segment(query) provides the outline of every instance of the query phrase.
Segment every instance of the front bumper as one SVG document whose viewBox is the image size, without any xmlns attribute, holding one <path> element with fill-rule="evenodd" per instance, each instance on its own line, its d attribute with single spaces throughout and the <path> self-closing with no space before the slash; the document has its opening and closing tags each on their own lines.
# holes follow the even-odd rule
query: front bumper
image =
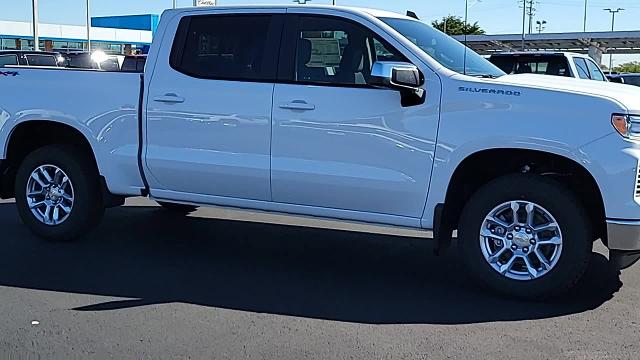
<svg viewBox="0 0 640 360">
<path fill-rule="evenodd" d="M 616 220 L 607 220 L 607 228 L 608 246 L 610 250 L 610 259 L 618 268 L 623 269 L 630 267 L 640 259 L 640 221 Z"/>
</svg>

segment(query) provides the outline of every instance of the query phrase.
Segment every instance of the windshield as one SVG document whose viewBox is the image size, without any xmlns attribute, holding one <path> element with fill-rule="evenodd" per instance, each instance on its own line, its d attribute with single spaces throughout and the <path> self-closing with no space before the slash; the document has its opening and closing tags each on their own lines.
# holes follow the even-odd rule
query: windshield
<svg viewBox="0 0 640 360">
<path fill-rule="evenodd" d="M 424 51 L 428 55 L 445 67 L 456 72 L 473 76 L 482 76 L 497 77 L 505 75 L 505 73 L 482 57 L 456 40 L 448 36 L 436 29 L 422 22 L 407 19 L 387 18 L 381 18 L 382 21 L 393 28 Z"/>
</svg>

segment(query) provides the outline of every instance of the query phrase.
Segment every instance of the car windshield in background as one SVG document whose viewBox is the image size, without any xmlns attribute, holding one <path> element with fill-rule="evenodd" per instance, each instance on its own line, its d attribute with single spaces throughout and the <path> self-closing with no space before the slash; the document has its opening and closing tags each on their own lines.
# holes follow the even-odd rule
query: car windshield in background
<svg viewBox="0 0 640 360">
<path fill-rule="evenodd" d="M 0 55 L 0 67 L 2 67 L 8 65 L 18 65 L 18 59 L 17 55 Z"/>
<path fill-rule="evenodd" d="M 58 66 L 57 60 L 55 56 L 51 55 L 42 55 L 32 54 L 28 54 L 26 55 L 27 63 L 30 66 L 50 66 L 54 67 Z"/>
<path fill-rule="evenodd" d="M 570 77 L 571 75 L 567 61 L 563 56 L 524 56 L 502 55 L 494 55 L 489 60 L 507 74 L 525 74 L 527 73 Z"/>
<path fill-rule="evenodd" d="M 447 68 L 456 72 L 473 76 L 499 77 L 505 75 L 505 73 L 472 50 L 467 48 L 461 43 L 438 30 L 422 22 L 408 19 L 386 18 L 381 18 L 382 21 L 393 28 L 416 45 L 432 58 Z"/>
</svg>

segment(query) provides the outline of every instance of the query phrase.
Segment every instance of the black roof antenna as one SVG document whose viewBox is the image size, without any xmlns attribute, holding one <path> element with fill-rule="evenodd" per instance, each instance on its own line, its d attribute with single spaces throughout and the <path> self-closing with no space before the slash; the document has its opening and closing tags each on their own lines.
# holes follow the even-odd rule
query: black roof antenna
<svg viewBox="0 0 640 360">
<path fill-rule="evenodd" d="M 419 18 L 415 12 L 408 10 L 406 14 L 406 16 L 413 18 L 417 20 L 419 20 Z"/>
</svg>

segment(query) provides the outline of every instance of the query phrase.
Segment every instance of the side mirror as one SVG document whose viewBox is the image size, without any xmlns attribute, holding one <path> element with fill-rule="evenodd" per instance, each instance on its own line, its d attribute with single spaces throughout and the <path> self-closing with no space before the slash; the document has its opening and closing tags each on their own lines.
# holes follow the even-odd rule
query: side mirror
<svg viewBox="0 0 640 360">
<path fill-rule="evenodd" d="M 416 105 L 424 102 L 425 90 L 421 88 L 424 84 L 424 78 L 418 68 L 410 63 L 398 62 L 386 62 L 380 61 L 373 64 L 371 76 L 372 81 L 372 85 L 399 90 L 403 96 L 403 106 L 411 106 L 404 103 L 412 103 Z"/>
</svg>

